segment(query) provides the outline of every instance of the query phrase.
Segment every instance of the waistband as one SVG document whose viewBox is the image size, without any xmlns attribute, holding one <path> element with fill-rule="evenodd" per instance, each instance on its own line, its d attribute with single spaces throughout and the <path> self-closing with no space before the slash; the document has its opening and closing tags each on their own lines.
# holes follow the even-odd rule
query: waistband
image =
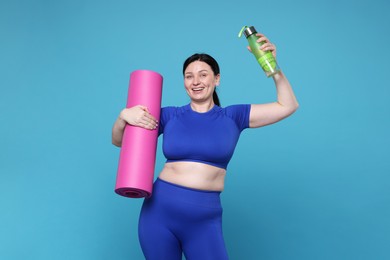
<svg viewBox="0 0 390 260">
<path fill-rule="evenodd" d="M 220 197 L 221 191 L 213 191 L 201 190 L 187 187 L 168 182 L 161 179 L 157 178 L 153 186 L 153 190 L 152 197 L 165 197 L 165 198 L 169 197 L 170 200 L 174 200 L 179 201 L 186 202 L 203 206 L 214 207 L 221 207 L 221 202 Z"/>
</svg>

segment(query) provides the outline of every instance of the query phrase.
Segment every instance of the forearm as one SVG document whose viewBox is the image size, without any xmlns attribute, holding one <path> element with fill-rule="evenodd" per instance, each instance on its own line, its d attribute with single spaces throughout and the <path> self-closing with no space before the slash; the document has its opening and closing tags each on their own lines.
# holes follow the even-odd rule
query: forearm
<svg viewBox="0 0 390 260">
<path fill-rule="evenodd" d="M 116 146 L 121 147 L 123 134 L 125 129 L 126 123 L 124 120 L 119 117 L 118 118 L 115 122 L 112 129 L 112 144 Z"/>
<path fill-rule="evenodd" d="M 273 77 L 277 91 L 277 102 L 284 108 L 289 110 L 293 112 L 297 109 L 299 105 L 296 98 L 293 90 L 288 80 L 282 71 Z"/>
<path fill-rule="evenodd" d="M 291 86 L 288 80 L 281 71 L 272 78 L 274 79 L 277 92 L 277 101 L 275 102 L 264 104 L 252 104 L 251 107 L 250 118 L 250 122 L 249 126 L 252 128 L 256 128 L 275 123 L 289 116 L 297 110 L 298 104 Z"/>
</svg>

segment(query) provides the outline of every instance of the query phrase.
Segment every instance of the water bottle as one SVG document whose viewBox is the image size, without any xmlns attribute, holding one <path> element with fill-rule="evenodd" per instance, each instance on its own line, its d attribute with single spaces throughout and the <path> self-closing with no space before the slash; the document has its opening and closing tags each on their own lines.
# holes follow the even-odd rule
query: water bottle
<svg viewBox="0 0 390 260">
<path fill-rule="evenodd" d="M 256 29 L 252 26 L 248 27 L 249 26 L 244 26 L 241 30 L 238 35 L 238 37 L 241 37 L 243 32 L 247 39 L 251 50 L 256 59 L 265 73 L 267 77 L 270 77 L 274 75 L 280 71 L 280 69 L 271 51 L 264 51 L 260 50 L 260 46 L 264 43 L 262 42 L 257 42 L 257 41 L 259 37 L 255 35 L 257 33 Z"/>
</svg>

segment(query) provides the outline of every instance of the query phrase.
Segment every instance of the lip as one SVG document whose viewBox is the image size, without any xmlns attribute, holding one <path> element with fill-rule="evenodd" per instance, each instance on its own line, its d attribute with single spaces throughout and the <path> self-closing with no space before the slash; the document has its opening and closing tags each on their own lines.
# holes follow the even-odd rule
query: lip
<svg viewBox="0 0 390 260">
<path fill-rule="evenodd" d="M 199 92 L 205 89 L 205 87 L 199 87 L 197 88 L 191 88 L 191 90 L 195 92 Z"/>
</svg>

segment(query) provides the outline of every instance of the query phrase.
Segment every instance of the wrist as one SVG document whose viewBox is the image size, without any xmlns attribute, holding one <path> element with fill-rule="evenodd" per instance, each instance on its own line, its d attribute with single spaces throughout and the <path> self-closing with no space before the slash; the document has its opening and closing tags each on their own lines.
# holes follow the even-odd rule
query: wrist
<svg viewBox="0 0 390 260">
<path fill-rule="evenodd" d="M 283 72 L 282 71 L 281 69 L 279 72 L 274 75 L 273 76 L 274 81 L 276 82 L 282 80 L 284 77 L 285 79 L 285 76 Z"/>
<path fill-rule="evenodd" d="M 124 109 L 119 115 L 117 119 L 117 121 L 119 125 L 124 127 L 126 124 L 126 120 L 124 118 Z"/>
</svg>

